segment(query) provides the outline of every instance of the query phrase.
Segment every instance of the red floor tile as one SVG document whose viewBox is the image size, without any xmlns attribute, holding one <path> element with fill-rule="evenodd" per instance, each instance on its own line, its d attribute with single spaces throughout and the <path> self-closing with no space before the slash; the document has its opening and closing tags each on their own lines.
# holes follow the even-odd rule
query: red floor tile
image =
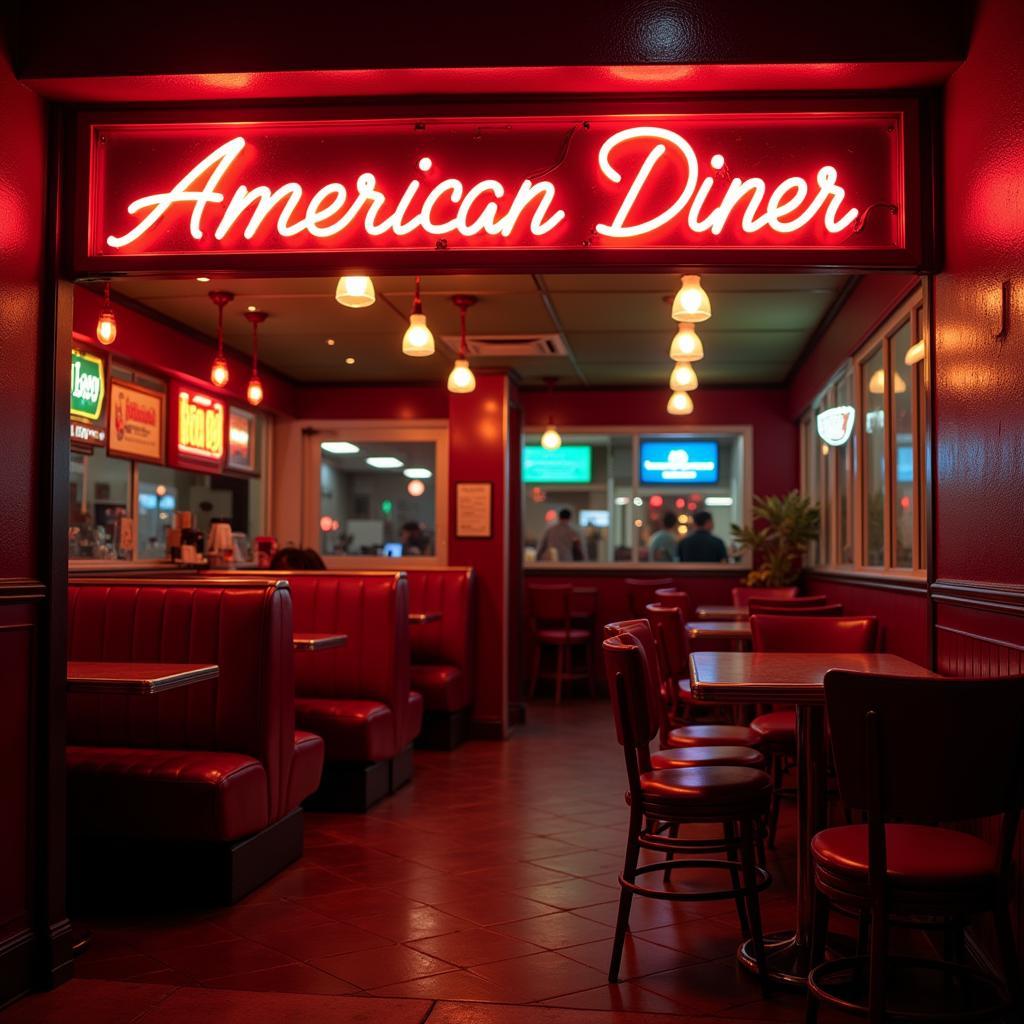
<svg viewBox="0 0 1024 1024">
<path fill-rule="evenodd" d="M 413 948 L 461 967 L 467 967 L 541 952 L 542 948 L 532 943 L 490 929 L 473 929 L 432 937 L 409 943 Z"/>
<path fill-rule="evenodd" d="M 298 928 L 312 928 L 332 922 L 332 918 L 285 900 L 276 900 L 268 903 L 229 908 L 218 915 L 217 920 L 222 926 L 239 935 L 257 940 L 266 935 Z"/>
<path fill-rule="evenodd" d="M 133 953 L 119 956 L 101 959 L 95 962 L 84 962 L 76 967 L 76 977 L 108 980 L 127 980 L 143 974 L 162 969 L 166 966 L 161 960 L 149 955 L 138 953 Z"/>
<path fill-rule="evenodd" d="M 166 950 L 161 953 L 161 960 L 167 965 L 200 982 L 208 979 L 268 968 L 291 962 L 291 958 L 264 945 L 245 939 L 240 938 L 205 946 L 190 947 L 185 949 Z"/>
<path fill-rule="evenodd" d="M 600 971 L 554 952 L 549 951 L 472 968 L 473 972 L 495 986 L 503 995 L 506 1002 L 531 1002 L 544 1000 L 598 986 L 606 981 L 606 971 Z"/>
<path fill-rule="evenodd" d="M 647 941 L 645 937 L 626 935 L 618 977 L 622 980 L 628 980 L 679 968 L 698 962 L 694 957 L 671 948 Z M 559 951 L 563 955 L 607 973 L 610 964 L 612 939 L 607 938 L 585 944 L 564 948 Z"/>
<path fill-rule="evenodd" d="M 208 987 L 259 992 L 282 992 L 338 995 L 356 993 L 359 989 L 339 978 L 305 964 L 293 963 L 277 967 L 214 979 L 205 983 Z"/>
<path fill-rule="evenodd" d="M 491 925 L 554 913 L 556 908 L 549 905 L 520 896 L 507 893 L 490 893 L 438 905 L 440 910 L 483 926 Z"/>
<path fill-rule="evenodd" d="M 619 896 L 619 888 L 585 879 L 573 878 L 550 883 L 516 890 L 520 895 L 563 910 L 569 910 L 607 903 L 613 900 L 617 901 Z"/>
<path fill-rule="evenodd" d="M 453 1000 L 465 1000 L 474 1003 L 475 1021 L 486 1020 L 485 1011 L 478 1004 L 482 1002 L 499 1002 L 505 998 L 500 989 L 467 970 L 455 970 L 450 972 L 421 978 L 372 990 L 369 994 L 375 996 L 409 999 Z"/>
<path fill-rule="evenodd" d="M 268 933 L 261 940 L 263 944 L 279 951 L 294 960 L 307 961 L 315 958 L 352 952 L 389 945 L 388 939 L 353 925 L 341 922 L 329 922 L 322 925 Z"/>
<path fill-rule="evenodd" d="M 453 970 L 454 965 L 408 947 L 396 945 L 313 960 L 311 965 L 361 988 L 370 989 L 391 985 Z"/>
<path fill-rule="evenodd" d="M 494 929 L 504 933 L 541 946 L 548 949 L 558 949 L 610 937 L 614 934 L 613 928 L 600 922 L 594 921 L 567 911 L 550 915 L 497 925 Z"/>
<path fill-rule="evenodd" d="M 28 996 L 3 1011 L 3 1024 L 129 1024 L 139 1018 L 140 1014 L 170 996 L 174 989 L 167 985 L 101 981 L 76 978 L 52 991 Z"/>
<path fill-rule="evenodd" d="M 395 942 L 404 942 L 432 937 L 460 931 L 473 926 L 464 918 L 453 916 L 433 907 L 428 906 L 354 919 L 353 923 L 360 928 Z"/>
</svg>

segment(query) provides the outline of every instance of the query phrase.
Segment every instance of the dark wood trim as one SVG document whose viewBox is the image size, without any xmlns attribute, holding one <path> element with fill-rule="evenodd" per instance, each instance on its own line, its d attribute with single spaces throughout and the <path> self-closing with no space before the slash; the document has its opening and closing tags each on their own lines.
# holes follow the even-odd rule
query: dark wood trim
<svg viewBox="0 0 1024 1024">
<path fill-rule="evenodd" d="M 46 600 L 47 592 L 46 585 L 41 581 L 28 578 L 11 578 L 9 579 L 0 579 L 0 603 L 28 603 Z"/>
<path fill-rule="evenodd" d="M 935 603 L 974 608 L 1005 614 L 1024 616 L 1024 585 L 1002 585 L 978 583 L 970 581 L 944 580 L 935 580 L 930 589 L 931 597 Z"/>
<path fill-rule="evenodd" d="M 29 980 L 32 974 L 32 964 L 36 942 L 36 936 L 32 930 L 26 929 L 12 935 L 0 943 L 0 1010 L 29 990 Z"/>
<path fill-rule="evenodd" d="M 1024 645 L 1017 644 L 976 633 L 941 624 L 935 626 L 936 631 L 959 636 L 971 640 L 1020 652 L 1024 652 Z"/>
<path fill-rule="evenodd" d="M 912 594 L 924 598 L 928 596 L 928 584 L 925 578 L 916 579 L 908 578 L 888 579 L 884 577 L 851 572 L 824 570 L 812 570 L 805 574 L 807 580 L 819 579 L 857 586 L 870 589 Z"/>
</svg>

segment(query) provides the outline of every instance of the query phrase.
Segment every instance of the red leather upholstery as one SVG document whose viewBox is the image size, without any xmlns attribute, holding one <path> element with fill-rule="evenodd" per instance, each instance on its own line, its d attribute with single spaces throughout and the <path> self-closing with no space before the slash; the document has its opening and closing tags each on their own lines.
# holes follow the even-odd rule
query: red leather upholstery
<svg viewBox="0 0 1024 1024">
<path fill-rule="evenodd" d="M 735 607 L 747 607 L 751 597 L 766 600 L 787 600 L 797 597 L 798 588 L 794 586 L 790 587 L 772 587 L 760 588 L 756 587 L 736 586 L 731 590 L 732 602 Z"/>
<path fill-rule="evenodd" d="M 771 792 L 771 779 L 765 772 L 753 768 L 720 766 L 710 767 L 673 769 L 647 772 L 640 775 L 640 788 L 646 803 L 657 805 L 658 800 L 670 800 L 675 804 L 690 801 L 705 811 L 709 805 L 718 808 L 725 804 L 756 802 L 767 802 Z"/>
<path fill-rule="evenodd" d="M 588 641 L 592 635 L 590 630 L 575 628 L 567 629 L 539 629 L 535 631 L 535 635 L 538 639 L 553 643 L 582 643 Z"/>
<path fill-rule="evenodd" d="M 288 790 L 288 801 L 291 806 L 297 806 L 318 789 L 320 783 L 325 756 L 325 745 L 321 736 L 311 733 L 297 730 L 294 735 L 294 751 Z"/>
<path fill-rule="evenodd" d="M 757 736 L 757 742 L 767 744 L 795 746 L 796 738 L 796 710 L 778 710 L 758 716 L 751 721 L 750 727 Z"/>
<path fill-rule="evenodd" d="M 287 588 L 265 579 L 241 582 L 85 581 L 74 582 L 68 590 L 68 657 L 78 661 L 163 661 L 219 664 L 219 678 L 156 696 L 70 695 L 68 702 L 68 762 L 73 821 L 98 834 L 230 840 L 259 830 L 294 809 L 289 793 L 294 745 L 294 707 L 291 597 Z"/>
<path fill-rule="evenodd" d="M 322 737 L 325 745 L 325 757 L 327 761 L 376 761 L 390 759 L 396 752 L 395 715 L 384 702 L 355 699 L 334 699 L 326 698 L 297 698 L 296 703 L 296 715 L 303 727 Z"/>
<path fill-rule="evenodd" d="M 472 568 L 434 568 L 407 571 L 410 612 L 440 612 L 441 618 L 434 622 L 416 624 L 410 628 L 413 689 L 422 694 L 425 711 L 455 712 L 472 705 L 474 692 L 472 664 L 474 650 L 473 637 L 475 575 Z"/>
<path fill-rule="evenodd" d="M 867 653 L 875 650 L 877 643 L 877 618 L 873 616 L 828 617 L 824 618 L 799 615 L 767 615 L 753 614 L 750 619 L 752 650 L 759 651 L 821 653 L 847 652 L 852 653 Z"/>
<path fill-rule="evenodd" d="M 707 746 L 701 747 L 670 748 L 650 753 L 651 769 L 663 769 L 693 767 L 734 766 L 763 768 L 765 761 L 763 755 L 755 748 L 744 746 Z"/>
<path fill-rule="evenodd" d="M 413 743 L 422 730 L 425 702 L 422 694 L 415 692 L 410 692 L 407 698 L 407 713 L 404 720 L 403 731 L 400 735 L 400 749 L 404 749 Z"/>
<path fill-rule="evenodd" d="M 672 729 L 668 734 L 668 745 L 679 747 L 693 746 L 738 745 L 754 745 L 757 741 L 757 736 L 748 726 L 709 724 L 707 725 L 688 725 Z"/>
</svg>

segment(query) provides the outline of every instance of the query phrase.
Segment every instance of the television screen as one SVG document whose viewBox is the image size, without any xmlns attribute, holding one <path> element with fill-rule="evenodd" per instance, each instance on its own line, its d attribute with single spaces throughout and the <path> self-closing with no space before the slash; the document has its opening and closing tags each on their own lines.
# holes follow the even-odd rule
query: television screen
<svg viewBox="0 0 1024 1024">
<path fill-rule="evenodd" d="M 531 484 L 590 484 L 592 474 L 592 449 L 590 445 L 562 445 L 558 450 L 547 450 L 538 445 L 528 445 L 524 446 L 523 465 L 523 482 Z"/>
<path fill-rule="evenodd" d="M 716 484 L 719 479 L 719 444 L 715 441 L 640 440 L 640 484 L 661 485 Z"/>
<path fill-rule="evenodd" d="M 912 446 L 897 445 L 896 452 L 896 474 L 897 482 L 902 483 L 913 483 L 914 475 L 913 452 Z"/>
<path fill-rule="evenodd" d="M 594 527 L 600 529 L 607 529 L 610 525 L 610 514 L 608 510 L 600 509 L 581 509 L 579 515 L 579 523 L 581 527 Z"/>
</svg>

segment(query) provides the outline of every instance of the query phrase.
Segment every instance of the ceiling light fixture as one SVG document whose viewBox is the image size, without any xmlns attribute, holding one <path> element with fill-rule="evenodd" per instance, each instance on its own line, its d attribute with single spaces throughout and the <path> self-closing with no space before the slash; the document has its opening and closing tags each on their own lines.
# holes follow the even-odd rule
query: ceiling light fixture
<svg viewBox="0 0 1024 1024">
<path fill-rule="evenodd" d="M 337 302 L 349 308 L 363 308 L 372 305 L 375 301 L 375 290 L 371 279 L 367 276 L 341 276 L 337 284 L 335 297 Z"/>
<path fill-rule="evenodd" d="M 200 283 L 209 283 L 211 279 L 209 276 L 196 276 L 196 281 Z"/>
<path fill-rule="evenodd" d="M 407 491 L 410 496 L 415 497 L 420 497 L 426 492 L 426 484 L 420 479 L 411 479 L 407 485 Z"/>
<path fill-rule="evenodd" d="M 433 335 L 427 325 L 426 318 L 422 311 L 422 303 L 420 295 L 420 286 L 421 280 L 418 275 L 415 279 L 415 290 L 412 309 L 409 320 L 409 325 L 403 337 L 402 346 L 403 355 L 418 357 L 433 355 L 435 351 L 435 343 Z"/>
<path fill-rule="evenodd" d="M 260 405 L 264 397 L 263 386 L 258 374 L 258 326 L 267 319 L 268 313 L 254 310 L 251 308 L 244 314 L 247 320 L 252 324 L 253 336 L 252 370 L 246 393 L 247 401 L 254 406 Z"/>
<path fill-rule="evenodd" d="M 672 360 L 677 362 L 682 361 L 693 362 L 701 360 L 704 356 L 703 345 L 692 324 L 686 323 L 681 325 L 672 340 L 669 355 Z"/>
<path fill-rule="evenodd" d="M 541 437 L 540 442 L 542 448 L 549 451 L 554 451 L 559 449 L 562 444 L 562 438 L 555 426 L 553 415 L 549 413 L 548 425 Z M 548 377 L 544 379 L 548 392 L 549 408 L 552 400 L 553 388 L 558 378 Z"/>
<path fill-rule="evenodd" d="M 884 369 L 878 369 L 870 376 L 868 387 L 869 393 L 877 395 L 881 395 L 885 393 L 886 387 L 886 375 Z M 901 394 L 906 392 L 907 388 L 906 382 L 902 376 L 896 371 L 893 377 L 895 394 Z"/>
<path fill-rule="evenodd" d="M 693 402 L 689 392 L 683 391 L 678 391 L 672 393 L 667 404 L 667 412 L 672 415 L 688 415 L 692 413 L 694 408 Z"/>
<path fill-rule="evenodd" d="M 689 323 L 697 323 L 705 321 L 711 317 L 711 310 L 710 299 L 700 283 L 700 275 L 686 275 L 681 277 L 681 286 L 674 298 L 671 315 L 675 321 Z"/>
<path fill-rule="evenodd" d="M 397 458 L 388 456 L 372 456 L 365 459 L 366 463 L 373 468 L 382 469 L 401 469 L 404 465 L 403 461 Z"/>
<path fill-rule="evenodd" d="M 360 450 L 358 446 L 349 442 L 341 441 L 332 441 L 328 442 L 322 442 L 320 446 L 322 451 L 332 454 L 357 454 Z"/>
<path fill-rule="evenodd" d="M 670 376 L 670 388 L 675 392 L 686 392 L 694 390 L 698 387 L 698 378 L 690 362 L 677 362 Z"/>
<path fill-rule="evenodd" d="M 459 295 L 452 296 L 452 301 L 460 309 L 461 335 L 459 354 L 447 379 L 447 390 L 454 394 L 465 394 L 473 392 L 476 387 L 476 380 L 467 358 L 466 314 L 468 309 L 478 301 L 474 295 Z"/>
<path fill-rule="evenodd" d="M 336 343 L 334 338 L 327 338 L 326 343 L 329 347 L 333 347 Z"/>
<path fill-rule="evenodd" d="M 411 467 L 403 470 L 403 475 L 409 479 L 430 479 L 433 475 L 432 470 L 421 467 Z"/>
<path fill-rule="evenodd" d="M 346 365 L 354 365 L 356 361 L 355 357 L 349 356 L 344 359 Z"/>
<path fill-rule="evenodd" d="M 110 300 L 110 286 L 109 281 L 104 283 L 104 301 L 97 322 L 95 335 L 97 340 L 104 346 L 109 346 L 115 341 L 117 334 L 117 324 Z"/>
<path fill-rule="evenodd" d="M 926 353 L 926 348 L 924 339 L 922 338 L 910 347 L 907 351 L 904 358 L 905 365 L 912 366 L 924 360 Z"/>
<path fill-rule="evenodd" d="M 235 298 L 234 294 L 226 291 L 212 291 L 208 293 L 210 300 L 218 307 L 217 348 L 217 354 L 211 366 L 210 379 L 215 386 L 222 388 L 227 385 L 230 375 L 227 361 L 224 355 L 223 344 L 223 321 L 224 307 Z"/>
</svg>

